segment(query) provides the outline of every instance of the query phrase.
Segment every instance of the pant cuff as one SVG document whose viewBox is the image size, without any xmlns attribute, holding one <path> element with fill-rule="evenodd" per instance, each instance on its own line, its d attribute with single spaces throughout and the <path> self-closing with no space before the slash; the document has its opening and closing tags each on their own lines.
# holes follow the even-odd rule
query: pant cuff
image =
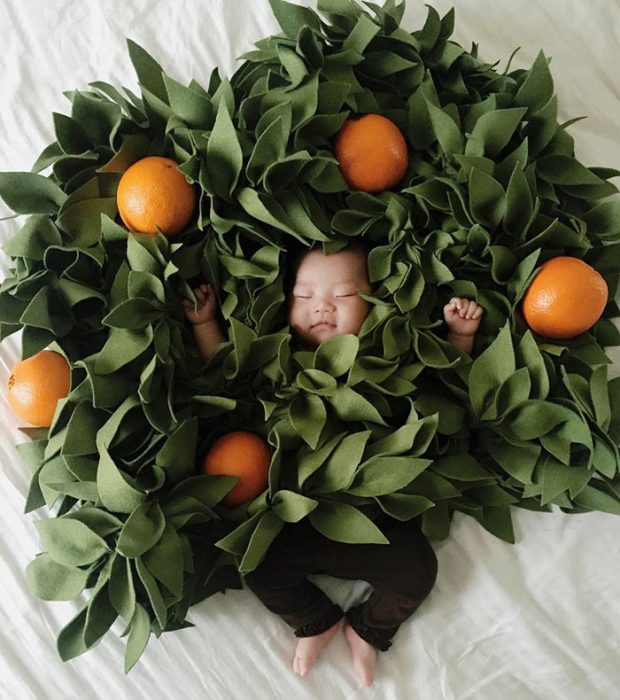
<svg viewBox="0 0 620 700">
<path fill-rule="evenodd" d="M 303 625 L 297 628 L 294 633 L 296 637 L 309 637 L 321 634 L 338 622 L 344 615 L 344 613 L 340 607 L 335 604 L 322 619 Z"/>
<path fill-rule="evenodd" d="M 391 639 L 399 627 L 382 629 L 369 627 L 363 620 L 362 611 L 361 613 L 362 606 L 358 606 L 348 610 L 346 614 L 346 619 L 350 625 L 360 637 L 380 651 L 387 651 L 392 645 Z"/>
</svg>

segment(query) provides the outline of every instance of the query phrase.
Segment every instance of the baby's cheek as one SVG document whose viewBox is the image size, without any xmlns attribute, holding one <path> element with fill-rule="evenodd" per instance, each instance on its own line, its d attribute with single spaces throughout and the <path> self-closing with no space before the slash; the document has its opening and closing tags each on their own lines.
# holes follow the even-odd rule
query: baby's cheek
<svg viewBox="0 0 620 700">
<path fill-rule="evenodd" d="M 357 297 L 346 311 L 345 313 L 347 321 L 347 332 L 356 334 L 360 329 L 370 309 L 370 304 L 359 297 Z"/>
</svg>

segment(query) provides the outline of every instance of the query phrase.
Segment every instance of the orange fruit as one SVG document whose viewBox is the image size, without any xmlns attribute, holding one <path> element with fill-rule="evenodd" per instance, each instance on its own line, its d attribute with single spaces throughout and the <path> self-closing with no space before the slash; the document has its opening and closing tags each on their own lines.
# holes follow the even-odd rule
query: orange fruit
<svg viewBox="0 0 620 700">
<path fill-rule="evenodd" d="M 63 356 L 55 351 L 43 350 L 28 359 L 16 362 L 12 369 L 8 382 L 8 401 L 11 408 L 18 417 L 38 427 L 49 427 L 52 422 L 58 400 L 67 396 L 70 390 L 71 381 L 69 364 Z"/>
<path fill-rule="evenodd" d="M 192 218 L 196 205 L 196 195 L 194 189 L 179 170 L 176 162 L 168 158 L 154 156 L 141 159 L 127 169 L 119 181 L 117 192 L 117 207 L 121 218 L 130 231 L 156 235 L 158 227 L 166 236 L 172 236 L 184 229 Z"/>
<path fill-rule="evenodd" d="M 379 192 L 394 186 L 404 177 L 408 166 L 408 153 L 407 144 L 400 130 L 392 121 L 378 114 L 368 114 L 355 119 L 348 119 L 335 137 L 335 153 L 343 176 L 351 188 L 368 192 Z"/>
<path fill-rule="evenodd" d="M 600 318 L 608 299 L 608 290 L 605 280 L 595 269 L 579 258 L 563 256 L 554 258 L 544 263 L 528 288 L 523 298 L 522 309 L 525 320 L 533 331 L 545 337 L 561 339 L 569 339 L 586 331 Z"/>
<path fill-rule="evenodd" d="M 268 444 L 260 437 L 254 433 L 243 431 L 235 431 L 220 437 L 213 445 L 205 457 L 204 462 L 204 472 L 209 475 L 226 475 L 239 476 L 240 480 L 226 496 L 223 501 L 227 506 L 234 507 L 252 500 L 261 493 L 267 487 L 271 455 Z"/>
</svg>

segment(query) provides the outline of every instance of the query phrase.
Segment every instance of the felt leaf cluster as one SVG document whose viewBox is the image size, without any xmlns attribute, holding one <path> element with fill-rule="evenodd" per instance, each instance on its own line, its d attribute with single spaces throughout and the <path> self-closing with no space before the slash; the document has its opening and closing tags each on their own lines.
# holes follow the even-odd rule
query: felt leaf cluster
<svg viewBox="0 0 620 700">
<path fill-rule="evenodd" d="M 454 511 L 468 513 L 499 538 L 514 541 L 509 508 L 620 511 L 620 379 L 608 380 L 605 347 L 620 344 L 614 300 L 590 331 L 569 341 L 553 341 L 531 334 L 520 315 L 520 300 L 541 263 L 560 254 L 583 258 L 603 275 L 613 300 L 620 273 L 620 202 L 614 198 L 616 169 L 587 167 L 577 159 L 568 124 L 560 124 L 548 60 L 542 51 L 530 69 L 499 69 L 453 42 L 454 12 L 442 17 L 430 6 L 424 27 L 412 33 L 400 26 L 405 4 L 359 5 L 351 0 L 318 0 L 318 13 L 280 0 L 269 0 L 282 32 L 259 41 L 229 80 L 214 71 L 207 85 L 178 82 L 135 42 L 128 42 L 140 94 L 100 82 L 69 93 L 70 115 L 53 114 L 55 138 L 28 173 L 0 173 L 0 197 L 26 221 L 5 247 L 15 266 L 0 287 L 0 340 L 21 329 L 24 358 L 52 344 L 72 365 L 72 387 L 49 430 L 36 430 L 20 450 L 33 475 L 26 511 L 45 506 L 54 514 L 37 525 L 44 549 L 27 570 L 33 594 L 45 600 L 80 599 L 84 605 L 58 636 L 60 657 L 69 659 L 96 645 L 120 617 L 127 635 L 126 670 L 137 662 L 151 635 L 185 627 L 187 608 L 218 591 L 240 585 L 239 574 L 255 569 L 282 528 L 305 519 L 326 537 L 345 542 L 385 542 L 378 520 L 419 518 L 427 535 L 446 538 Z M 330 254 L 354 238 L 369 244 L 370 312 L 357 336 L 344 335 L 308 350 L 290 333 L 285 312 L 290 270 L 296 253 L 317 244 Z M 172 157 L 198 194 L 198 208 L 188 227 L 173 239 L 127 232 L 119 222 L 115 195 L 122 171 L 147 154 Z M 384 114 L 401 129 L 409 150 L 409 169 L 397 188 L 376 194 L 349 190 L 333 152 L 333 138 L 348 118 L 367 113 Z M 219 435 L 248 429 L 268 440 L 272 453 L 268 488 L 255 501 L 232 510 L 219 504 L 236 479 L 202 475 L 202 458 Z M 182 300 L 196 301 L 192 289 L 206 279 L 213 284 L 227 338 L 205 366 L 182 311 Z M 474 299 L 485 309 L 472 360 L 447 341 L 442 308 L 453 295 Z"/>
</svg>

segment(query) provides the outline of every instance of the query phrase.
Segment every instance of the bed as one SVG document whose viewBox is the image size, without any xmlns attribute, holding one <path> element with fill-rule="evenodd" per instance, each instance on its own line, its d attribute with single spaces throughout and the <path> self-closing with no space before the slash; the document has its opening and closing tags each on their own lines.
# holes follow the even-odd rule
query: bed
<svg viewBox="0 0 620 700">
<path fill-rule="evenodd" d="M 472 519 L 457 514 L 449 539 L 436 544 L 440 575 L 430 598 L 399 632 L 392 649 L 378 660 L 375 685 L 363 690 L 352 672 L 345 640 L 339 635 L 306 679 L 300 679 L 289 670 L 294 639 L 289 629 L 246 590 L 218 594 L 190 609 L 189 620 L 196 626 L 151 640 L 141 660 L 127 676 L 123 671 L 124 644 L 117 626 L 93 651 L 64 664 L 57 655 L 54 638 L 78 608 L 75 603 L 43 603 L 31 597 L 23 570 L 41 549 L 33 523 L 42 513 L 23 514 L 30 476 L 13 446 L 25 440 L 3 394 L 0 400 L 0 586 L 0 697 L 18 700 L 59 700 L 63 698 L 209 698 L 215 699 L 344 698 L 487 700 L 511 697 L 520 699 L 609 700 L 619 696 L 620 681 L 620 517 L 604 513 L 572 515 L 514 510 L 516 545 L 505 544 L 485 531 Z M 206 83 L 214 66 L 231 75 L 237 56 L 251 49 L 254 41 L 279 31 L 267 0 L 187 0 L 177 3 L 137 1 L 131 3 L 6 0 L 0 6 L 3 45 L 0 60 L 3 88 L 0 103 L 0 168 L 4 171 L 28 171 L 40 151 L 53 139 L 52 112 L 68 112 L 68 103 L 61 93 L 99 80 L 135 88 L 136 82 L 124 39 L 130 37 L 150 52 L 178 81 Z M 572 126 L 578 157 L 588 165 L 620 167 L 620 83 L 617 72 L 620 37 L 620 0 L 519 0 L 433 0 L 440 15 L 456 7 L 456 40 L 468 49 L 473 41 L 487 60 L 506 62 L 515 47 L 520 47 L 513 64 L 529 68 L 541 48 L 549 55 L 560 106 L 560 121 L 588 116 Z M 361 582 L 352 585 L 324 577 L 321 584 L 346 608 L 365 594 L 367 587 Z M 20 355 L 19 336 L 13 335 L 0 345 L 0 382 L 5 386 L 11 367 Z M 409 31 L 421 27 L 426 13 L 423 4 L 409 1 L 402 24 Z M 18 220 L 5 220 L 0 229 L 0 242 L 5 243 L 18 228 Z M 612 376 L 620 375 L 620 351 L 614 347 Z M 0 277 L 7 275 L 9 259 L 1 255 Z M 0 218 L 11 215 L 0 201 Z"/>
</svg>

